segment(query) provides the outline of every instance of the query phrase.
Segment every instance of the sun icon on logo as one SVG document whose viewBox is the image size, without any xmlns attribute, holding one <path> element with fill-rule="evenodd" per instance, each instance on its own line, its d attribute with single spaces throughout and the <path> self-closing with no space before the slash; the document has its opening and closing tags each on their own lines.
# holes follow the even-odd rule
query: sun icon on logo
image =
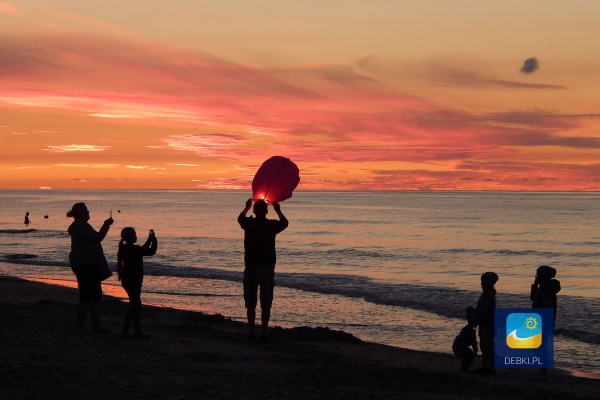
<svg viewBox="0 0 600 400">
<path fill-rule="evenodd" d="M 537 327 L 538 323 L 535 317 L 528 317 L 525 321 L 526 328 L 532 330 L 533 330 Z"/>
</svg>

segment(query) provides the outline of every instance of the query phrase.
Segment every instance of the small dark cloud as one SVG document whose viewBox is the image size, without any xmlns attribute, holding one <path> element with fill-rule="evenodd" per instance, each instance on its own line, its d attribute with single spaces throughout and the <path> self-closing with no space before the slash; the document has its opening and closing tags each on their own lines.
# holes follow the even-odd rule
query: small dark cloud
<svg viewBox="0 0 600 400">
<path fill-rule="evenodd" d="M 539 62 L 537 58 L 533 57 L 532 57 L 525 60 L 520 70 L 521 72 L 526 74 L 530 74 L 534 72 L 539 69 Z"/>
</svg>

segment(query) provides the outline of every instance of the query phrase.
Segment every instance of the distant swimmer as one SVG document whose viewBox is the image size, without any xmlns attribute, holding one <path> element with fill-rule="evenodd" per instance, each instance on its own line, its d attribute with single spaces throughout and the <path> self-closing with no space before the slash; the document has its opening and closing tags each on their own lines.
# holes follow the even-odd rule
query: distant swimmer
<svg viewBox="0 0 600 400">
<path fill-rule="evenodd" d="M 24 224 L 30 224 L 31 222 L 29 218 L 29 212 L 26 212 L 24 220 Z"/>
</svg>

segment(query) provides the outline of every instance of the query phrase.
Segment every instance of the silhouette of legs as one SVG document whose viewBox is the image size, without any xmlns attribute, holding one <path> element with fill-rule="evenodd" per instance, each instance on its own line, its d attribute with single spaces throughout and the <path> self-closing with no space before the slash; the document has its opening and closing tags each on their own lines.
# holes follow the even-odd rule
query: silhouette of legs
<svg viewBox="0 0 600 400">
<path fill-rule="evenodd" d="M 262 267 L 247 267 L 244 272 L 244 293 L 245 305 L 247 309 L 248 331 L 248 341 L 255 341 L 255 335 L 254 331 L 256 316 L 256 308 L 258 301 L 258 293 L 260 287 L 261 323 L 261 340 L 266 341 L 271 312 L 271 308 L 273 299 L 274 279 L 274 269 Z"/>
<path fill-rule="evenodd" d="M 247 311 L 248 331 L 248 335 L 249 341 L 255 336 L 254 331 L 255 322 L 256 314 L 256 309 L 254 308 L 248 308 Z"/>
<path fill-rule="evenodd" d="M 263 338 L 267 337 L 268 326 L 271 312 L 270 313 L 270 308 L 268 309 L 263 308 L 262 310 L 261 308 L 261 316 L 262 330 L 261 334 Z"/>
<path fill-rule="evenodd" d="M 100 303 L 98 302 L 92 302 L 91 306 L 92 328 L 92 332 L 99 333 L 105 333 L 105 330 L 101 327 L 100 320 Z"/>
<path fill-rule="evenodd" d="M 87 303 L 80 299 L 78 305 L 76 315 L 76 322 L 77 330 L 82 331 L 85 329 L 85 318 L 87 313 L 88 303 Z"/>
<path fill-rule="evenodd" d="M 482 365 L 478 372 L 483 373 L 495 374 L 494 363 L 494 334 L 493 321 L 485 324 L 480 324 L 479 329 L 480 340 L 480 344 L 482 355 Z"/>
<path fill-rule="evenodd" d="M 147 338 L 148 336 L 143 333 L 141 329 L 141 308 L 142 304 L 141 297 L 141 286 L 137 285 L 123 285 L 129 297 L 129 307 L 125 317 L 125 319 L 121 334 L 121 338 L 130 338 L 129 329 L 133 321 L 134 327 L 134 338 Z"/>
<path fill-rule="evenodd" d="M 255 334 L 254 332 L 256 316 L 256 308 L 247 308 L 248 332 L 248 341 L 255 341 Z M 261 340 L 266 341 L 268 330 L 268 326 L 270 319 L 270 309 L 261 309 Z"/>
<path fill-rule="evenodd" d="M 467 372 L 473 363 L 475 358 L 475 354 L 471 349 L 467 348 L 464 354 L 464 356 L 461 363 L 461 367 L 460 367 L 463 372 Z"/>
<path fill-rule="evenodd" d="M 462 372 L 467 372 L 473 363 L 476 356 L 474 352 L 469 347 L 465 348 L 459 347 L 453 347 L 453 351 L 456 356 L 462 360 L 460 368 Z"/>
<path fill-rule="evenodd" d="M 81 267 L 76 274 L 80 296 L 76 314 L 76 326 L 78 330 L 83 331 L 85 327 L 85 320 L 88 308 L 88 304 L 91 303 L 92 332 L 100 333 L 104 332 L 100 324 L 100 303 L 102 295 L 101 281 L 94 277 L 94 267 Z"/>
</svg>

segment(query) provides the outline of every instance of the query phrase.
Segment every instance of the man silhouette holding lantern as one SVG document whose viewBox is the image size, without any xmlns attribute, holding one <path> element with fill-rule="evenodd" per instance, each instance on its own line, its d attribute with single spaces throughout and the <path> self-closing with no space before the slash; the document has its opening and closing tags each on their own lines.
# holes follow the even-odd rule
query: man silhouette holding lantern
<svg viewBox="0 0 600 400">
<path fill-rule="evenodd" d="M 238 217 L 238 222 L 244 231 L 244 259 L 245 265 L 243 287 L 244 285 L 244 297 L 248 323 L 248 341 L 251 342 L 255 340 L 254 328 L 256 315 L 256 308 L 258 301 L 258 291 L 260 287 L 260 296 L 262 331 L 260 341 L 267 341 L 267 332 L 273 298 L 274 282 L 274 272 L 276 261 L 275 239 L 278 234 L 288 227 L 288 221 L 281 211 L 280 205 L 276 202 L 272 205 L 280 220 L 267 219 L 268 207 L 267 202 L 263 200 L 258 200 L 254 203 L 253 210 L 255 217 L 246 215 L 252 207 L 253 199 L 248 199 L 244 208 Z"/>
</svg>

